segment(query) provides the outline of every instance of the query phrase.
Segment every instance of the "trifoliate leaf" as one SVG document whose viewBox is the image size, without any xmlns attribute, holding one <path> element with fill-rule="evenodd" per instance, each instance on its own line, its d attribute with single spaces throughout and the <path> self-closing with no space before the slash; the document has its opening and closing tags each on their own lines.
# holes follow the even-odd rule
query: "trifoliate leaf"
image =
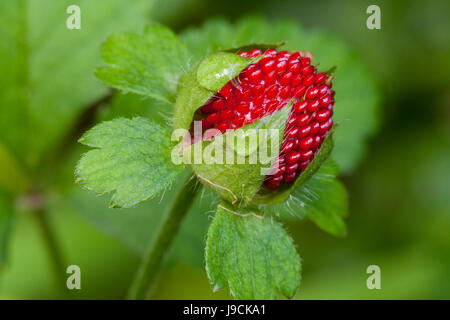
<svg viewBox="0 0 450 320">
<path fill-rule="evenodd" d="M 79 141 L 84 144 L 97 149 L 90 151 L 83 155 L 76 168 L 77 181 L 86 189 L 100 194 L 114 192 L 111 202 L 111 207 L 131 207 L 154 196 L 172 183 L 183 167 L 177 166 L 172 162 L 170 155 L 171 151 L 170 135 L 168 130 L 144 118 L 135 118 L 131 119 L 119 118 L 108 122 L 103 122 L 87 132 Z"/>
<path fill-rule="evenodd" d="M 12 198 L 7 194 L 0 189 L 0 272 L 4 265 L 7 261 L 8 245 L 13 218 L 13 203 Z"/>
<path fill-rule="evenodd" d="M 270 216 L 264 217 L 263 213 L 256 211 L 248 211 L 241 209 L 237 213 L 236 209 L 223 202 L 218 206 L 217 211 L 208 231 L 206 247 L 206 269 L 211 284 L 215 290 L 222 288 L 228 283 L 232 295 L 237 299 L 275 299 L 278 291 L 286 297 L 293 297 L 300 283 L 300 275 L 301 267 L 300 260 L 292 240 L 283 228 Z"/>
<path fill-rule="evenodd" d="M 238 75 L 243 69 L 249 65 L 257 62 L 257 59 L 251 59 L 243 57 L 233 53 L 224 52 L 220 52 L 209 56 L 202 61 L 199 66 L 197 72 L 197 79 L 200 85 L 209 90 L 216 92 L 220 90 L 227 83 Z"/>
<path fill-rule="evenodd" d="M 102 57 L 108 65 L 97 69 L 96 76 L 109 85 L 124 91 L 129 91 L 167 102 L 174 102 L 179 78 L 188 67 L 188 53 L 186 48 L 171 30 L 164 26 L 152 24 L 145 28 L 143 35 L 128 33 L 118 34 L 110 37 L 104 44 L 102 48 Z"/>
<path fill-rule="evenodd" d="M 94 77 L 92 71 L 101 61 L 98 51 L 101 42 L 110 34 L 115 32 L 140 30 L 148 17 L 153 0 L 137 0 L 131 2 L 127 0 L 38 0 L 23 0 L 21 1 L 0 1 L 0 69 L 2 73 L 0 80 L 0 139 L 20 164 L 26 167 L 23 171 L 32 171 L 36 174 L 42 174 L 36 168 L 44 163 L 56 153 L 56 146 L 61 143 L 76 122 L 82 111 L 100 99 L 108 93 L 108 89 Z M 81 11 L 80 29 L 70 29 L 66 27 L 66 21 L 71 15 L 65 12 L 70 5 L 78 5 Z"/>
<path fill-rule="evenodd" d="M 234 205 L 239 206 L 248 204 L 260 188 L 266 173 L 262 168 L 269 169 L 279 152 L 287 119 L 291 111 L 292 103 L 290 103 L 282 109 L 270 115 L 236 130 L 229 131 L 210 140 L 202 140 L 185 149 L 184 154 L 184 159 L 191 167 L 201 182 L 206 186 Z"/>
</svg>

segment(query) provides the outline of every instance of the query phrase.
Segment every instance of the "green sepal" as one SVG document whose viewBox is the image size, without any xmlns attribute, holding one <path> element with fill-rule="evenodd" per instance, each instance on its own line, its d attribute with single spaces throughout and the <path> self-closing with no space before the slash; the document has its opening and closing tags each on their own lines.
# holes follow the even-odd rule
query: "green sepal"
<svg viewBox="0 0 450 320">
<path fill-rule="evenodd" d="M 261 173 L 263 168 L 270 168 L 273 161 L 279 152 L 283 137 L 286 123 L 292 107 L 292 102 L 291 102 L 283 108 L 261 119 L 234 131 L 227 131 L 225 134 L 217 136 L 211 140 L 205 140 L 195 143 L 184 150 L 184 158 L 185 162 L 190 163 L 192 169 L 204 185 L 216 192 L 224 199 L 236 206 L 245 206 L 250 202 L 261 187 L 265 174 Z M 245 149 L 239 149 L 238 143 L 230 144 L 233 136 L 241 139 L 254 133 L 257 135 L 257 145 L 252 144 L 253 149 L 249 150 L 247 146 L 251 143 L 245 143 Z M 204 157 L 200 158 L 197 156 L 208 155 L 215 151 L 222 151 L 222 163 L 211 163 L 203 161 Z M 260 155 L 263 151 L 262 147 L 266 147 L 266 155 L 270 155 L 268 162 L 262 161 Z M 273 129 L 278 130 L 278 137 L 272 136 L 275 132 Z M 241 163 L 236 163 L 238 156 L 242 159 Z M 232 165 L 230 161 L 226 163 L 232 156 L 234 160 Z M 248 162 L 256 156 L 257 161 Z M 262 129 L 271 129 L 265 132 L 258 131 Z M 278 139 L 272 142 L 272 138 Z M 276 152 L 271 151 L 275 148 Z"/>
<path fill-rule="evenodd" d="M 247 51 L 247 52 L 253 49 L 259 49 L 264 52 L 267 49 L 275 49 L 285 45 L 286 43 L 284 40 L 283 42 L 273 43 L 253 43 L 231 48 L 224 50 L 224 51 L 233 53 L 237 53 L 241 51 Z"/>
<path fill-rule="evenodd" d="M 257 62 L 260 58 L 251 59 L 242 57 L 235 54 L 224 52 L 219 52 L 207 57 L 190 71 L 181 76 L 178 87 L 178 91 L 174 109 L 173 124 L 174 129 L 189 129 L 194 117 L 195 112 L 203 105 L 228 82 L 240 74 L 239 73 L 249 65 Z M 216 75 L 222 75 L 217 78 Z"/>
<path fill-rule="evenodd" d="M 214 93 L 200 85 L 197 80 L 197 68 L 188 72 L 181 77 L 174 109 L 173 122 L 173 129 L 189 129 L 194 116 L 195 111 L 204 104 L 212 97 Z"/>
<path fill-rule="evenodd" d="M 252 59 L 243 57 L 233 53 L 223 52 L 218 52 L 220 53 L 213 54 L 204 59 L 199 65 L 197 71 L 197 79 L 199 84 L 210 91 L 217 92 L 231 80 L 235 78 L 244 69 L 249 65 L 257 62 L 260 58 Z"/>
</svg>

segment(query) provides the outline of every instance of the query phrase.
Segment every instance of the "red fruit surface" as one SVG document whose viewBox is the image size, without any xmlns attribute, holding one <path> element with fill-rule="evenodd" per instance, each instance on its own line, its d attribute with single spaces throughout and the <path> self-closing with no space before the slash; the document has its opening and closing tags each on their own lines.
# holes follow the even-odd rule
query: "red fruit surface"
<svg viewBox="0 0 450 320">
<path fill-rule="evenodd" d="M 266 187 L 273 190 L 277 189 L 281 183 L 290 184 L 305 169 L 315 156 L 333 124 L 332 118 L 334 102 L 334 93 L 331 89 L 331 77 L 324 73 L 317 73 L 316 67 L 312 66 L 309 57 L 302 56 L 301 52 L 276 51 L 275 49 L 268 49 L 263 53 L 258 49 L 254 49 L 249 52 L 242 51 L 237 54 L 244 57 L 253 57 L 264 56 L 256 63 L 248 66 L 234 79 L 230 81 L 209 101 L 201 109 L 204 116 L 202 122 L 203 130 L 215 128 L 223 132 L 241 127 L 264 117 L 282 108 L 293 99 L 294 103 L 288 119 L 279 156 L 277 160 L 278 168 L 275 174 L 266 176 L 264 182 Z"/>
</svg>

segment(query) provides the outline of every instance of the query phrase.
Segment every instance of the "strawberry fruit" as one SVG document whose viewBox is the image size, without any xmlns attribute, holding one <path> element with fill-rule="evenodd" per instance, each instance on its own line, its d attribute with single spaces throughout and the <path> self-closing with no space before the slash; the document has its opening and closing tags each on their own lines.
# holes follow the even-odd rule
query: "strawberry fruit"
<svg viewBox="0 0 450 320">
<path fill-rule="evenodd" d="M 266 176 L 264 182 L 266 187 L 273 190 L 277 189 L 281 183 L 290 184 L 305 169 L 315 156 L 333 124 L 332 118 L 334 102 L 334 93 L 331 82 L 332 77 L 324 73 L 318 73 L 316 67 L 312 66 L 309 57 L 303 56 L 301 52 L 278 51 L 274 49 L 268 49 L 263 53 L 258 49 L 254 49 L 249 52 L 241 51 L 238 55 L 251 58 L 263 56 L 257 63 L 249 65 L 238 76 L 227 83 L 214 97 L 201 107 L 203 129 L 215 128 L 223 132 L 244 126 L 270 114 L 282 108 L 292 100 L 294 101 L 291 113 L 287 121 L 281 149 L 277 159 L 278 169 L 275 174 Z"/>
</svg>

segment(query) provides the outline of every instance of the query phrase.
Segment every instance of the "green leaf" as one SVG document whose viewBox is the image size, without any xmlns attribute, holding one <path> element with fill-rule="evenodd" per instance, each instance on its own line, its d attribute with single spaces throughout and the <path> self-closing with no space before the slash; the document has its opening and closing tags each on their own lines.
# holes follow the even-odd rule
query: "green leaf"
<svg viewBox="0 0 450 320">
<path fill-rule="evenodd" d="M 97 149 L 90 151 L 83 155 L 76 168 L 77 181 L 86 189 L 100 194 L 114 191 L 111 202 L 111 207 L 131 207 L 152 197 L 169 186 L 180 172 L 183 167 L 174 165 L 170 157 L 171 149 L 170 136 L 168 130 L 146 119 L 137 117 L 132 119 L 119 118 L 108 122 L 103 122 L 87 132 L 79 141 L 84 144 Z"/>
<path fill-rule="evenodd" d="M 171 30 L 164 26 L 153 24 L 146 26 L 143 36 L 130 33 L 118 34 L 110 37 L 104 44 L 102 48 L 102 56 L 107 65 L 96 70 L 97 77 L 109 85 L 124 91 L 128 91 L 147 96 L 166 102 L 174 102 L 179 76 L 187 69 L 188 57 L 188 51 L 184 45 Z"/>
<path fill-rule="evenodd" d="M 184 160 L 189 163 L 192 169 L 204 185 L 216 192 L 224 199 L 237 206 L 246 205 L 250 202 L 260 187 L 265 176 L 260 169 L 270 167 L 280 148 L 287 119 L 291 111 L 292 103 L 290 103 L 282 109 L 272 114 L 245 126 L 236 131 L 229 131 L 222 135 L 218 136 L 211 140 L 203 140 L 192 145 L 184 150 Z M 262 163 L 259 150 L 262 146 L 267 148 L 266 156 L 272 154 L 271 148 L 274 147 L 278 151 L 273 153 L 275 156 L 269 159 L 268 163 Z M 214 154 L 215 159 L 220 159 L 219 153 L 222 153 L 222 160 L 218 163 L 210 163 L 205 161 L 205 157 Z M 258 140 L 256 145 L 251 145 L 247 136 L 255 134 Z M 278 129 L 278 139 L 272 147 L 273 132 Z M 256 161 L 250 164 L 251 154 L 256 155 Z M 241 139 L 246 143 L 241 146 L 237 143 L 237 139 Z M 262 129 L 268 129 L 265 136 L 258 131 Z M 196 157 L 201 152 L 202 158 Z M 239 157 L 242 159 L 240 164 L 238 161 Z M 228 138 L 236 135 L 235 138 Z M 234 159 L 228 162 L 227 159 Z M 240 149 L 243 145 L 244 149 Z"/>
<path fill-rule="evenodd" d="M 192 174 L 187 167 L 176 179 L 170 188 L 160 195 L 134 208 L 120 209 L 110 209 L 107 205 L 107 199 L 90 194 L 79 188 L 72 189 L 65 202 L 88 221 L 108 235 L 114 238 L 141 257 L 148 251 L 148 245 L 161 222 L 165 208 L 170 207 L 182 184 L 188 176 Z M 210 222 L 209 218 L 210 212 L 219 202 L 218 197 L 204 188 L 198 195 L 183 222 L 174 243 L 171 247 L 169 261 L 183 261 L 200 269 L 204 267 L 204 260 L 203 253 L 205 242 L 205 236 Z"/>
<path fill-rule="evenodd" d="M 160 125 L 169 129 L 172 128 L 171 115 L 172 117 L 172 105 L 170 104 L 132 93 L 123 94 L 121 91 L 116 92 L 109 105 L 101 114 L 101 120 L 112 120 L 119 117 L 131 118 L 137 116 L 148 118 Z"/>
<path fill-rule="evenodd" d="M 377 130 L 379 95 L 374 81 L 360 60 L 347 48 L 343 42 L 325 32 L 307 32 L 301 29 L 297 22 L 271 21 L 270 23 L 259 17 L 246 17 L 233 25 L 223 20 L 210 20 L 200 29 L 191 28 L 183 32 L 180 36 L 194 56 L 193 61 L 198 61 L 208 54 L 254 43 L 278 43 L 282 41 L 287 41 L 281 49 L 309 51 L 315 56 L 313 63 L 317 63 L 320 71 L 330 70 L 334 66 L 338 66 L 334 73 L 336 78 L 333 82 L 333 87 L 336 92 L 336 101 L 333 118 L 336 122 L 341 124 L 335 135 L 335 148 L 333 155 L 341 169 L 345 172 L 351 172 L 363 157 L 367 139 Z"/>
<path fill-rule="evenodd" d="M 225 203 L 220 203 L 208 232 L 205 257 L 207 273 L 211 284 L 215 290 L 222 288 L 228 283 L 232 295 L 237 299 L 275 299 L 278 291 L 287 297 L 293 297 L 300 283 L 300 273 L 301 267 L 300 260 L 292 240 L 282 227 L 269 216 L 265 217 L 260 211 L 252 212 L 241 209 L 239 212 Z"/>
<path fill-rule="evenodd" d="M 209 90 L 217 92 L 231 80 L 237 76 L 246 67 L 251 64 L 256 63 L 257 59 L 251 59 L 243 57 L 233 53 L 224 52 L 220 52 L 209 56 L 202 61 L 199 66 L 197 72 L 197 79 L 200 85 Z"/>
<path fill-rule="evenodd" d="M 0 189 L 0 271 L 7 261 L 8 245 L 13 218 L 13 202 L 11 197 Z"/>
<path fill-rule="evenodd" d="M 2 73 L 0 80 L 0 139 L 19 164 L 41 174 L 37 167 L 45 163 L 48 158 L 52 157 L 84 109 L 90 106 L 108 93 L 108 89 L 94 77 L 92 71 L 101 61 L 98 51 L 101 42 L 111 33 L 126 30 L 134 31 L 142 27 L 149 14 L 153 1 L 149 0 L 139 0 L 131 2 L 126 0 L 38 0 L 24 0 L 20 1 L 0 1 L 0 69 Z M 69 16 L 65 11 L 69 5 L 78 5 L 81 10 L 81 29 L 69 30 L 64 23 Z"/>
<path fill-rule="evenodd" d="M 346 233 L 346 227 L 344 219 L 348 214 L 348 196 L 344 186 L 337 178 L 339 171 L 338 167 L 333 160 L 328 159 L 311 178 L 299 187 L 295 189 L 286 202 L 276 204 L 265 207 L 266 212 L 273 214 L 282 216 L 293 215 L 301 218 L 307 217 L 315 223 L 319 227 L 327 232 L 336 236 L 344 236 Z"/>
</svg>

